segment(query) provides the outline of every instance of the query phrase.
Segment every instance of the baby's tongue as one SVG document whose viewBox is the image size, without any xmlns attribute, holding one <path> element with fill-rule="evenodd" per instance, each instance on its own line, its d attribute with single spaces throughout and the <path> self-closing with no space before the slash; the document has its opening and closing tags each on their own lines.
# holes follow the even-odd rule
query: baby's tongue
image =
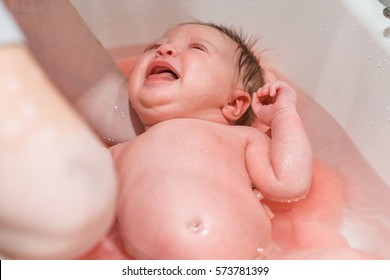
<svg viewBox="0 0 390 280">
<path fill-rule="evenodd" d="M 160 79 L 172 81 L 170 80 L 176 80 L 177 78 L 175 74 L 169 71 L 165 71 L 167 72 L 163 72 L 156 74 L 154 74 L 149 77 L 149 79 Z"/>
</svg>

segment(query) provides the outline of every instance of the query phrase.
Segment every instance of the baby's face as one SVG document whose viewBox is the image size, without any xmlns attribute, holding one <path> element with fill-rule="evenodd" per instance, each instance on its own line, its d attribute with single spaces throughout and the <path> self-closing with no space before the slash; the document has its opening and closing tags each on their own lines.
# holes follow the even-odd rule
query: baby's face
<svg viewBox="0 0 390 280">
<path fill-rule="evenodd" d="M 129 87 L 129 96 L 131 103 L 146 126 L 150 126 L 160 121 L 176 117 L 194 117 L 204 119 L 217 112 L 227 101 L 237 87 L 237 72 L 235 59 L 236 43 L 212 27 L 195 24 L 185 24 L 177 27 L 167 32 L 159 39 L 149 45 L 137 61 L 130 76 Z"/>
</svg>

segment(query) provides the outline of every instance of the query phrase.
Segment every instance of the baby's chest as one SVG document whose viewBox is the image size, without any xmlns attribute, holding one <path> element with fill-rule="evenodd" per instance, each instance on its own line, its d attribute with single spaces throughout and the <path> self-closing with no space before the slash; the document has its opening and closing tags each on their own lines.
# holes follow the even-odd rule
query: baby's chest
<svg viewBox="0 0 390 280">
<path fill-rule="evenodd" d="M 238 169 L 245 168 L 245 150 L 246 142 L 245 135 L 239 135 L 239 133 L 232 133 L 228 130 L 211 127 L 176 127 L 169 129 L 165 128 L 160 130 L 157 129 L 146 132 L 133 143 L 129 156 L 133 158 L 133 164 L 142 165 L 146 168 L 158 167 L 158 170 L 175 168 L 181 170 L 188 169 L 192 170 L 196 169 L 211 170 L 215 171 L 219 170 Z"/>
<path fill-rule="evenodd" d="M 148 150 L 148 152 L 152 152 L 148 147 L 153 147 L 154 152 L 158 152 L 161 157 L 168 156 L 166 157 L 174 156 L 179 158 L 182 157 L 199 157 L 213 159 L 213 158 L 218 159 L 226 157 L 238 159 L 244 154 L 247 141 L 246 135 L 241 135 L 231 130 L 213 126 L 209 127 L 202 127 L 192 126 L 194 127 L 174 128 L 169 130 L 157 131 L 153 131 L 150 133 L 145 133 L 143 141 L 148 144 L 142 146 Z"/>
</svg>

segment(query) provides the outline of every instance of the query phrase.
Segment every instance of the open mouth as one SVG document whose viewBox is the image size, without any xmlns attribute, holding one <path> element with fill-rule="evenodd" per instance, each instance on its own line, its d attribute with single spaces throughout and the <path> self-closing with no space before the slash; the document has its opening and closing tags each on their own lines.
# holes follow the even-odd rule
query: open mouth
<svg viewBox="0 0 390 280">
<path fill-rule="evenodd" d="M 176 70 L 173 66 L 166 62 L 156 62 L 158 63 L 153 63 L 148 67 L 146 78 L 150 80 L 153 79 L 172 80 L 176 80 L 180 78 L 180 76 Z"/>
</svg>

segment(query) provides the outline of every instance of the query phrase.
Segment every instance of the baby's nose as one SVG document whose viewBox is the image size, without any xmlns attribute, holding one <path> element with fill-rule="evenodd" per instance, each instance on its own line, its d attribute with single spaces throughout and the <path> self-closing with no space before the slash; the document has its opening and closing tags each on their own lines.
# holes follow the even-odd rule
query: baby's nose
<svg viewBox="0 0 390 280">
<path fill-rule="evenodd" d="M 177 51 L 174 46 L 173 46 L 169 44 L 163 44 L 158 47 L 156 53 L 156 57 L 161 56 L 175 56 L 177 52 Z"/>
</svg>

